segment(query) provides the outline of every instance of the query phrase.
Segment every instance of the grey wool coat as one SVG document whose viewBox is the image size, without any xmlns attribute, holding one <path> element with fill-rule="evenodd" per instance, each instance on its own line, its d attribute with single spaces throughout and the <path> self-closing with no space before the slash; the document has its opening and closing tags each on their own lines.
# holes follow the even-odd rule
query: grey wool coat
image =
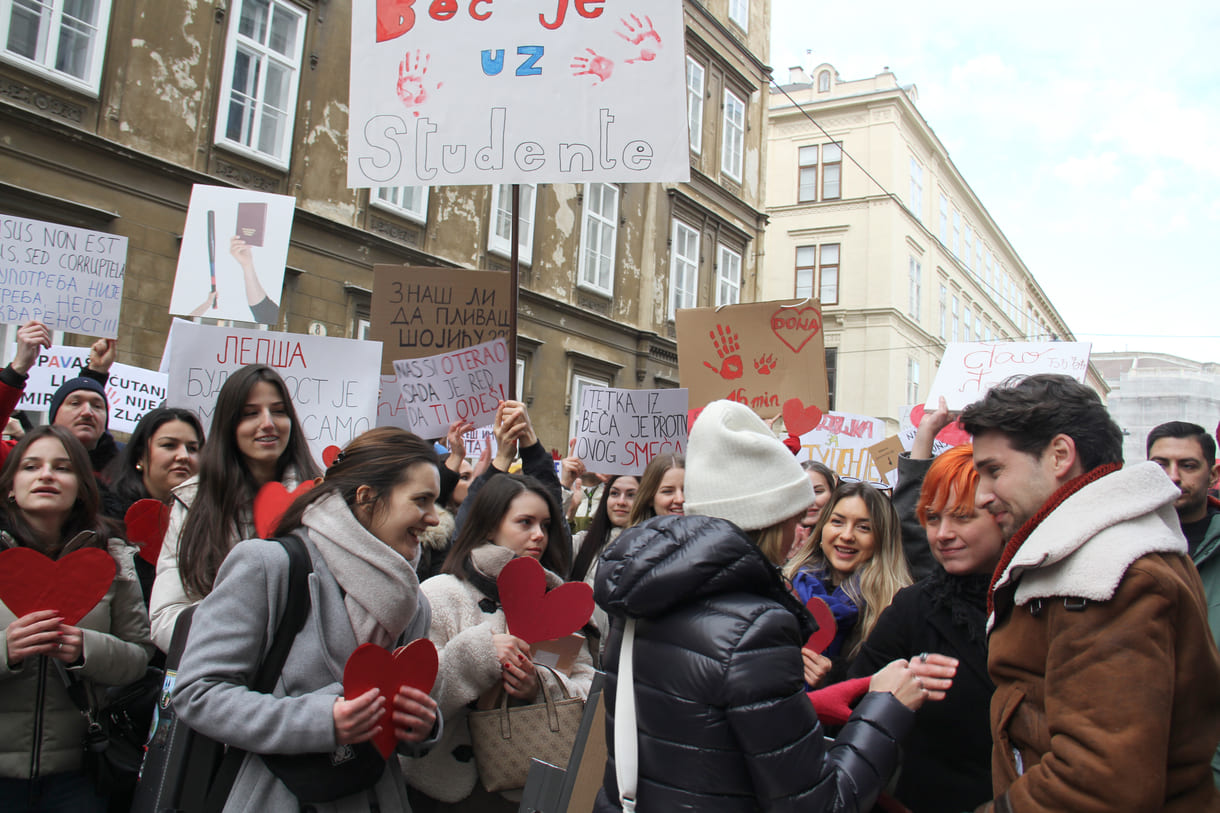
<svg viewBox="0 0 1220 813">
<path fill-rule="evenodd" d="M 289 566 L 288 552 L 276 541 L 249 539 L 235 546 L 221 566 L 213 592 L 203 600 L 196 611 L 180 667 L 174 699 L 175 710 L 190 727 L 214 739 L 248 751 L 224 809 L 226 813 L 298 813 L 301 804 L 267 768 L 257 754 L 328 753 L 336 748 L 332 706 L 342 694 L 343 667 L 357 645 L 340 586 L 310 539 L 315 530 L 302 529 L 314 571 L 309 577 L 311 612 L 293 644 L 273 695 L 260 694 L 247 688 L 264 656 L 286 602 Z M 319 813 L 369 811 L 373 796 L 382 811 L 410 811 L 399 761 L 391 756 L 382 779 L 371 791 L 313 807 Z M 413 594 L 403 598 L 419 604 L 400 642 L 427 637 L 431 612 L 415 581 Z M 433 740 L 419 745 L 425 751 Z"/>
</svg>

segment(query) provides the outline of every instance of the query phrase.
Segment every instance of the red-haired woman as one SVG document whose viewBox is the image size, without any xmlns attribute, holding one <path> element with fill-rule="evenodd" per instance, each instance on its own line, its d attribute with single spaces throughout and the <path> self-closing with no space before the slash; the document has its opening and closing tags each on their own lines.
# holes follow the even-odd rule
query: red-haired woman
<svg viewBox="0 0 1220 813">
<path fill-rule="evenodd" d="M 920 468 L 931 457 L 932 437 L 952 419 L 943 402 L 940 409 L 924 418 L 911 453 L 914 477 L 904 475 L 894 499 L 905 525 L 912 512 L 927 533 L 925 541 L 935 562 L 932 572 L 917 583 L 898 592 L 875 626 L 849 671 L 851 678 L 869 675 L 896 658 L 909 658 L 914 663 L 932 651 L 953 657 L 959 662 L 954 683 L 942 702 L 924 705 L 917 713 L 914 729 L 908 740 L 895 797 L 915 813 L 972 809 L 991 798 L 989 707 L 994 687 L 988 675 L 985 626 L 988 585 L 1003 548 L 1003 537 L 992 515 L 974 506 L 977 481 L 970 444 L 954 447 L 931 462 L 922 478 Z"/>
</svg>

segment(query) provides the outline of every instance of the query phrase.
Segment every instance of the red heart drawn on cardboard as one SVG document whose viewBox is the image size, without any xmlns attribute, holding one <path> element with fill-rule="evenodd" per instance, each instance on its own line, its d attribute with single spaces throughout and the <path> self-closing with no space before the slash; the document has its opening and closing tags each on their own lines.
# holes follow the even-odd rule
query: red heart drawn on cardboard
<svg viewBox="0 0 1220 813">
<path fill-rule="evenodd" d="M 519 557 L 509 562 L 502 570 L 497 580 L 497 586 L 509 633 L 531 644 L 562 638 L 580 630 L 591 618 L 594 608 L 592 588 L 584 582 L 569 582 L 547 591 L 544 570 L 538 561 L 528 557 Z"/>
<path fill-rule="evenodd" d="M 340 447 L 336 445 L 330 445 L 323 450 L 322 459 L 325 467 L 329 468 L 341 451 Z"/>
<path fill-rule="evenodd" d="M 837 630 L 837 626 L 834 616 L 827 603 L 821 597 L 813 596 L 806 603 L 806 607 L 813 616 L 818 625 L 818 630 L 809 638 L 804 647 L 820 654 L 828 647 L 835 637 Z"/>
<path fill-rule="evenodd" d="M 297 497 L 313 488 L 317 481 L 309 480 L 300 484 L 291 492 L 280 482 L 267 482 L 259 491 L 254 500 L 254 517 L 256 532 L 261 539 L 274 538 L 275 530 L 284 513 Z"/>
<path fill-rule="evenodd" d="M 800 398 L 791 398 L 785 402 L 782 411 L 784 425 L 789 435 L 799 437 L 815 429 L 821 422 L 823 415 L 822 410 L 815 405 L 805 406 Z"/>
<path fill-rule="evenodd" d="M 388 759 L 396 746 L 397 740 L 391 718 L 393 711 L 393 701 L 401 686 L 411 686 L 425 693 L 431 692 L 438 673 L 439 659 L 435 645 L 429 639 L 421 638 L 391 652 L 374 644 L 368 643 L 358 646 L 345 664 L 343 682 L 345 699 L 350 700 L 376 687 L 387 702 L 381 724 L 382 730 L 372 741 L 382 755 Z"/>
<path fill-rule="evenodd" d="M 956 446 L 971 442 L 972 437 L 964 428 L 959 421 L 955 421 L 942 429 L 937 435 L 936 439 L 950 446 Z M 910 420 L 914 426 L 918 427 L 926 415 L 926 410 L 924 404 L 917 404 L 911 409 Z"/>
<path fill-rule="evenodd" d="M 131 505 L 124 516 L 128 540 L 139 547 L 138 556 L 155 567 L 168 525 L 171 508 L 157 499 L 139 499 Z"/>
<path fill-rule="evenodd" d="M 64 625 L 75 625 L 93 609 L 106 594 L 117 572 L 116 563 L 106 550 L 98 548 L 86 548 L 75 551 L 55 560 L 29 548 L 18 547 L 0 551 L 0 600 L 19 618 L 39 610 L 55 610 L 62 616 Z"/>
<path fill-rule="evenodd" d="M 822 323 L 821 315 L 817 308 L 810 306 L 799 308 L 780 308 L 770 318 L 772 330 L 779 339 L 795 353 L 799 353 L 804 346 L 820 331 Z"/>
</svg>

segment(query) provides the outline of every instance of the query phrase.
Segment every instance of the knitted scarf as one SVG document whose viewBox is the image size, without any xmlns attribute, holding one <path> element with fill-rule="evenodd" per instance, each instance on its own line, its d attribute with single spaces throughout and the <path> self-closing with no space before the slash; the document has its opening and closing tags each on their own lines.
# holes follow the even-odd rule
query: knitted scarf
<svg viewBox="0 0 1220 813">
<path fill-rule="evenodd" d="M 1078 477 L 1065 483 L 1051 495 L 1035 515 L 1025 522 L 1007 542 L 995 571 L 991 579 L 988 591 L 987 608 L 988 617 L 994 612 L 994 601 L 996 585 L 1022 545 L 1038 526 L 1068 498 L 1085 486 L 1122 468 L 1120 462 L 1101 465 Z"/>
<path fill-rule="evenodd" d="M 963 631 L 970 642 L 978 645 L 985 650 L 987 615 L 985 611 L 991 578 L 990 574 L 951 575 L 938 565 L 927 578 L 925 593 L 933 608 L 947 610 L 954 627 Z"/>
<path fill-rule="evenodd" d="M 823 581 L 820 571 L 801 570 L 792 578 L 792 589 L 803 606 L 811 597 L 816 596 L 824 600 L 830 608 L 836 623 L 836 633 L 834 638 L 822 654 L 831 657 L 839 655 L 845 642 L 850 635 L 858 620 L 860 609 L 845 590 L 846 580 L 836 588 L 830 591 L 828 582 Z"/>
</svg>

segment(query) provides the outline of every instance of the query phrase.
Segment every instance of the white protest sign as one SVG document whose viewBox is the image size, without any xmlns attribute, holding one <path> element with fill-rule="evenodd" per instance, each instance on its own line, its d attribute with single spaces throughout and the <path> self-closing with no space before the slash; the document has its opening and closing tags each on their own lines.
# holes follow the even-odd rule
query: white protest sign
<svg viewBox="0 0 1220 813">
<path fill-rule="evenodd" d="M 589 471 L 600 474 L 623 474 L 640 475 L 654 456 L 664 453 L 684 454 L 688 439 L 688 389 L 635 390 L 597 387 L 588 387 L 584 392 L 578 420 L 574 453 L 585 465 Z"/>
<path fill-rule="evenodd" d="M 168 312 L 177 315 L 273 324 L 277 321 L 295 205 L 294 197 L 231 188 L 196 184 L 193 188 L 179 254 L 174 287 Z"/>
<path fill-rule="evenodd" d="M 680 0 L 650 0 L 632 5 L 601 0 L 517 0 L 513 3 L 387 0 L 353 0 L 348 143 L 348 185 L 354 188 L 458 184 L 573 182 L 676 182 L 689 180 L 683 4 Z"/>
<path fill-rule="evenodd" d="M 980 399 L 989 389 L 1011 377 L 1050 373 L 1067 375 L 1083 383 L 1086 376 L 1091 346 L 1088 342 L 1000 343 L 949 343 L 925 403 L 927 409 L 936 409 L 940 395 L 944 396 L 950 410 L 957 411 Z"/>
<path fill-rule="evenodd" d="M 406 397 L 402 390 L 402 383 L 396 375 L 381 375 L 380 380 L 380 389 L 377 413 L 377 426 L 397 426 L 411 432 L 412 428 L 408 418 Z M 463 437 L 465 443 L 467 459 L 478 460 L 484 448 L 490 448 L 490 454 L 494 456 L 497 446 L 491 427 L 480 427 L 467 432 Z"/>
<path fill-rule="evenodd" d="M 171 326 L 168 405 L 189 408 L 198 414 L 205 427 L 209 426 L 219 392 L 229 374 L 249 364 L 266 364 L 282 377 L 315 460 L 321 462 L 324 449 L 333 445 L 341 447 L 375 425 L 381 348 L 380 342 L 201 325 L 176 319 Z"/>
<path fill-rule="evenodd" d="M 394 365 L 410 430 L 424 438 L 437 438 L 445 436 L 451 422 L 457 419 L 470 420 L 477 428 L 492 424 L 499 402 L 508 399 L 508 347 L 503 338 L 459 350 L 419 359 L 394 360 Z"/>
<path fill-rule="evenodd" d="M 108 430 L 131 433 L 140 418 L 165 400 L 167 391 L 167 376 L 161 373 L 116 362 L 111 368 L 105 389 L 109 408 Z M 16 408 L 31 411 L 47 411 L 52 395 L 67 380 L 78 376 L 88 361 L 89 347 L 52 346 L 40 352 L 36 365 L 30 369 L 24 392 Z"/>
<path fill-rule="evenodd" d="M 841 477 L 847 477 L 879 484 L 887 484 L 887 480 L 881 475 L 873 461 L 868 448 L 886 439 L 888 434 L 884 420 L 870 417 L 836 412 L 826 412 L 817 427 L 800 436 L 801 450 L 797 456 L 798 460 L 811 460 L 823 463 Z"/>
<path fill-rule="evenodd" d="M 117 336 L 128 242 L 127 237 L 0 214 L 0 323 L 22 324 L 32 320 L 43 322 L 52 330 L 61 330 L 96 337 L 113 338 Z"/>
</svg>

